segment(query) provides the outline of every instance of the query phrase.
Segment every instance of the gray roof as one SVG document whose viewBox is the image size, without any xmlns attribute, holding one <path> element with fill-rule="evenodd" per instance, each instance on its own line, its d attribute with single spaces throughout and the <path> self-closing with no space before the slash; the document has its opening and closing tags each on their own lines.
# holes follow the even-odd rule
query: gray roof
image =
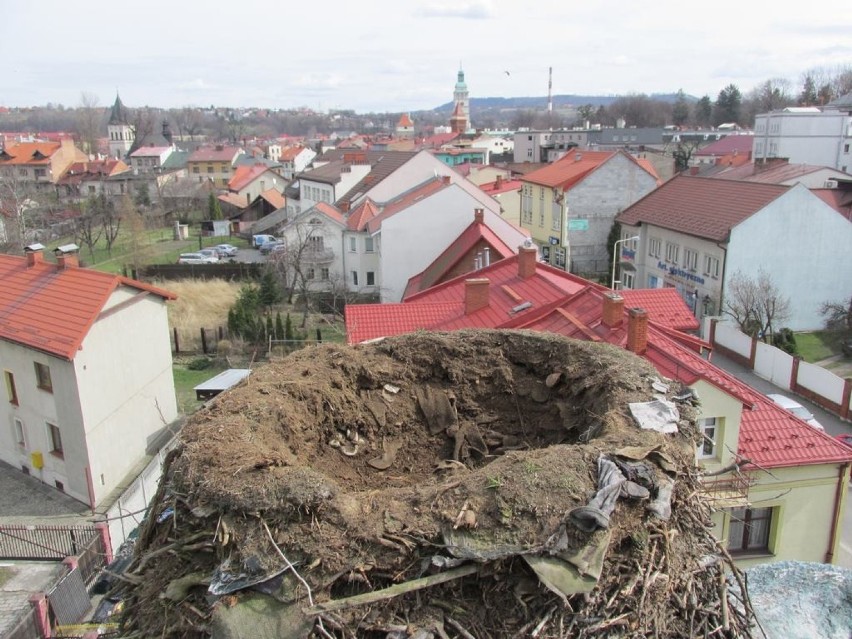
<svg viewBox="0 0 852 639">
<path fill-rule="evenodd" d="M 851 92 L 837 98 L 829 103 L 826 107 L 834 108 L 840 110 L 852 110 L 852 92 Z"/>
<path fill-rule="evenodd" d="M 168 156 L 161 166 L 162 169 L 167 170 L 181 169 L 186 167 L 188 158 L 191 152 L 187 151 L 183 151 L 175 150 Z"/>
<path fill-rule="evenodd" d="M 129 124 L 129 116 L 127 108 L 122 103 L 118 94 L 117 93 L 116 99 L 111 109 L 110 116 L 108 123 L 110 125 Z"/>
</svg>

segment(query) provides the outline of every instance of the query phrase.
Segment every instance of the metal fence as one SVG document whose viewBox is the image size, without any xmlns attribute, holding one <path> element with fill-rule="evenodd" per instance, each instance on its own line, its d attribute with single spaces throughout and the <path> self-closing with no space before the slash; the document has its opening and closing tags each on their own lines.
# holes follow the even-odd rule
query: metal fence
<svg viewBox="0 0 852 639">
<path fill-rule="evenodd" d="M 107 550 L 104 546 L 104 539 L 99 533 L 91 540 L 83 551 L 78 556 L 78 568 L 82 578 L 87 587 L 91 586 L 101 571 L 106 565 Z"/>
<path fill-rule="evenodd" d="M 20 618 L 15 626 L 8 632 L 4 635 L 4 639 L 41 639 L 41 637 L 36 619 L 37 611 L 32 607 L 25 611 Z"/>
<path fill-rule="evenodd" d="M 94 526 L 28 526 L 0 525 L 0 558 L 6 559 L 29 560 L 61 560 L 67 557 L 76 556 L 88 548 L 93 538 L 100 536 L 97 530 Z"/>
</svg>

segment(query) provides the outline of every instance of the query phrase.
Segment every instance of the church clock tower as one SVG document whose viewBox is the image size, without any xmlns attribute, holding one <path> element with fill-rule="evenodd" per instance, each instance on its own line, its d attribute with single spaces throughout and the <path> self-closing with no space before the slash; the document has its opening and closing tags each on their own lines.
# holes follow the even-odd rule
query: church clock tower
<svg viewBox="0 0 852 639">
<path fill-rule="evenodd" d="M 468 88 L 465 82 L 464 72 L 460 65 L 456 84 L 454 90 L 454 115 L 458 109 L 464 117 L 469 126 L 470 124 L 469 95 Z"/>
<path fill-rule="evenodd" d="M 115 102 L 112 107 L 107 127 L 109 142 L 109 150 L 110 156 L 115 158 L 124 159 L 131 148 L 133 144 L 135 135 L 132 127 L 129 121 L 129 114 L 117 93 Z"/>
</svg>

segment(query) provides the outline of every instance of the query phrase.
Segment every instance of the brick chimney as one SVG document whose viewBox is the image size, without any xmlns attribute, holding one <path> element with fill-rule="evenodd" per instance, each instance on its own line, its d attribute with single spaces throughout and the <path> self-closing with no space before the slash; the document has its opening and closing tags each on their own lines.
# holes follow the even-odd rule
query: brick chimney
<svg viewBox="0 0 852 639">
<path fill-rule="evenodd" d="M 345 213 L 350 211 L 350 202 L 348 201 L 342 201 L 338 204 L 338 209 L 339 207 L 340 211 Z"/>
<path fill-rule="evenodd" d="M 624 312 L 624 300 L 622 296 L 616 293 L 613 292 L 604 294 L 603 300 L 602 323 L 609 328 L 617 328 L 622 325 Z"/>
<path fill-rule="evenodd" d="M 450 184 L 451 179 L 449 175 L 443 175 L 441 177 L 443 184 L 447 185 Z"/>
<path fill-rule="evenodd" d="M 484 208 L 474 208 L 474 221 L 479 224 L 484 224 Z"/>
<path fill-rule="evenodd" d="M 627 344 L 627 349 L 638 355 L 644 354 L 647 349 L 648 323 L 648 316 L 646 310 L 639 308 L 630 308 L 628 315 Z"/>
<path fill-rule="evenodd" d="M 537 254 L 538 252 L 536 246 L 522 246 L 519 250 L 518 262 L 519 268 L 519 276 L 523 279 L 527 279 L 535 275 L 536 271 Z"/>
<path fill-rule="evenodd" d="M 38 263 L 44 262 L 43 250 L 45 248 L 41 243 L 25 246 L 24 250 L 27 262 L 27 267 L 31 267 Z"/>
<path fill-rule="evenodd" d="M 494 189 L 498 191 L 501 187 L 502 189 L 503 176 L 501 175 L 497 175 L 494 185 Z"/>
<path fill-rule="evenodd" d="M 469 315 L 481 309 L 489 306 L 489 292 L 490 280 L 486 278 L 465 279 L 465 314 Z"/>
<path fill-rule="evenodd" d="M 59 270 L 76 267 L 79 266 L 78 253 L 79 247 L 75 244 L 68 244 L 56 248 L 54 252 L 57 262 L 57 266 Z"/>
</svg>

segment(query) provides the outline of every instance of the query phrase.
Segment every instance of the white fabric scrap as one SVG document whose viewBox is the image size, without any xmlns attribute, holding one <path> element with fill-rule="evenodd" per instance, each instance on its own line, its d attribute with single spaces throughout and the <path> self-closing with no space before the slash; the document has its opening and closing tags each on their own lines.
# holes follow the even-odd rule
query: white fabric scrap
<svg viewBox="0 0 852 639">
<path fill-rule="evenodd" d="M 666 434 L 678 433 L 677 423 L 679 420 L 679 413 L 675 404 L 666 400 L 658 399 L 654 401 L 639 403 L 630 403 L 629 407 L 633 417 L 642 429 L 651 430 Z"/>
</svg>

